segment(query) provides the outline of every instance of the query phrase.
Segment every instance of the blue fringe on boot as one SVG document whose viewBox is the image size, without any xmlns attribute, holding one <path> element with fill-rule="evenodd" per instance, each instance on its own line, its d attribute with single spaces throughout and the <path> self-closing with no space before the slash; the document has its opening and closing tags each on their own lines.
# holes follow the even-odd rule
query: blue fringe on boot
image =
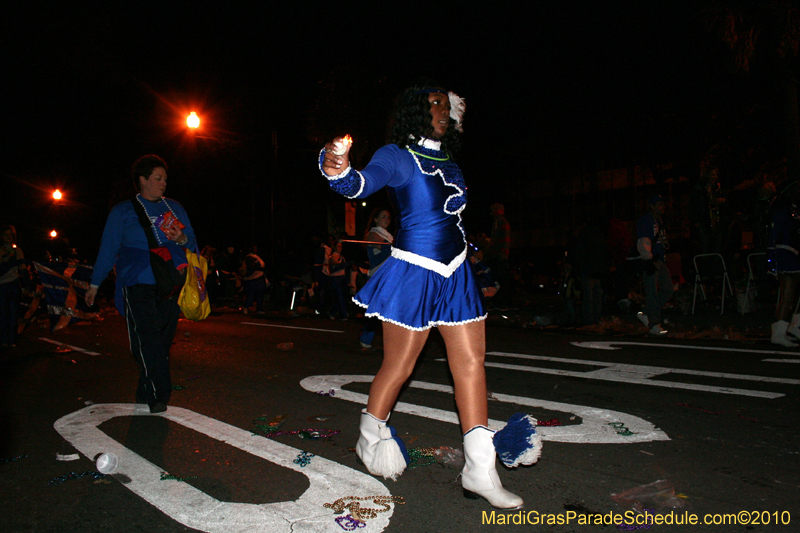
<svg viewBox="0 0 800 533">
<path fill-rule="evenodd" d="M 509 420 L 506 426 L 494 435 L 493 442 L 498 455 L 502 462 L 509 467 L 516 467 L 520 465 L 531 465 L 537 462 L 541 454 L 542 443 L 541 436 L 536 430 L 538 420 L 523 413 L 515 413 Z"/>
</svg>

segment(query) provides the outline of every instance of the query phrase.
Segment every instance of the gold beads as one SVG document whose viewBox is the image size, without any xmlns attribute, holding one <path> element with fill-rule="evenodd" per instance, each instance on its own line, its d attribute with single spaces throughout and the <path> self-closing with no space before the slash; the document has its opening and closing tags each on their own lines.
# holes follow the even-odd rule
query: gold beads
<svg viewBox="0 0 800 533">
<path fill-rule="evenodd" d="M 348 496 L 338 499 L 332 503 L 324 503 L 323 507 L 331 508 L 335 513 L 341 513 L 348 509 L 353 518 L 363 521 L 369 519 L 377 517 L 378 513 L 386 512 L 390 510 L 390 503 L 401 504 L 405 504 L 403 496 L 386 496 L 377 495 L 364 497 Z M 367 508 L 361 507 L 360 501 L 369 501 L 384 508 L 381 509 Z"/>
</svg>

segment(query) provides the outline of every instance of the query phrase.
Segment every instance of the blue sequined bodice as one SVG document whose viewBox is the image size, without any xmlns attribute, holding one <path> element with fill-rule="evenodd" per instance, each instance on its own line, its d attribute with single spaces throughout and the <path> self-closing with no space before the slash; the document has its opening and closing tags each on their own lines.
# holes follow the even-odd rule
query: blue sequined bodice
<svg viewBox="0 0 800 533">
<path fill-rule="evenodd" d="M 466 243 L 461 226 L 460 214 L 466 205 L 466 189 L 461 171 L 457 165 L 450 160 L 442 161 L 438 160 L 446 157 L 441 151 L 427 149 L 417 146 L 405 153 L 411 156 L 413 163 L 413 175 L 403 186 L 389 189 L 393 201 L 400 211 L 399 216 L 400 230 L 394 247 L 429 258 L 447 265 L 464 251 Z M 435 157 L 438 159 L 430 159 L 423 156 Z"/>
<path fill-rule="evenodd" d="M 466 238 L 462 227 L 460 214 L 466 206 L 467 193 L 462 174 L 458 166 L 441 150 L 414 145 L 406 149 L 393 144 L 382 147 L 377 151 L 368 165 L 361 172 L 351 169 L 339 176 L 328 177 L 331 188 L 350 198 L 364 198 L 386 186 L 398 211 L 399 230 L 394 246 L 393 256 L 441 273 L 448 276 L 466 257 Z M 320 169 L 324 156 L 322 152 L 320 158 Z"/>
</svg>

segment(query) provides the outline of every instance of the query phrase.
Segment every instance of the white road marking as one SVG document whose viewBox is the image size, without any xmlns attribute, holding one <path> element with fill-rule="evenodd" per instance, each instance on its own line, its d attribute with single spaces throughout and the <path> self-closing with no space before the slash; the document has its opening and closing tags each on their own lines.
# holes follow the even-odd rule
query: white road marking
<svg viewBox="0 0 800 533">
<path fill-rule="evenodd" d="M 185 482 L 159 480 L 162 469 L 146 460 L 99 430 L 97 426 L 106 420 L 121 416 L 151 416 L 146 407 L 129 404 L 96 404 L 67 415 L 55 422 L 54 428 L 79 451 L 91 459 L 101 453 L 113 452 L 119 459 L 118 473 L 126 476 L 132 480 L 124 486 L 183 525 L 208 533 L 283 532 L 340 532 L 333 511 L 321 505 L 344 496 L 391 495 L 387 487 L 373 477 L 318 456 L 303 468 L 293 462 L 301 450 L 263 437 L 254 436 L 249 432 L 185 409 L 170 406 L 163 417 L 268 461 L 303 474 L 309 479 L 310 486 L 297 500 L 264 504 L 250 504 L 219 501 Z M 369 531 L 382 531 L 388 526 L 393 509 L 369 520 Z"/>
<path fill-rule="evenodd" d="M 570 342 L 576 346 L 586 348 L 608 350 L 615 350 L 622 349 L 611 345 L 633 345 L 653 347 L 662 347 L 699 350 L 718 351 L 729 351 L 747 353 L 782 355 L 798 355 L 797 352 L 791 352 L 772 350 L 757 350 L 733 348 L 699 346 L 687 345 L 667 344 L 628 342 L 606 341 L 591 342 Z M 800 359 L 763 359 L 762 362 L 795 363 L 800 363 Z"/>
<path fill-rule="evenodd" d="M 622 349 L 614 346 L 640 346 L 676 349 L 685 349 L 709 351 L 719 351 L 730 352 L 751 353 L 769 355 L 785 355 L 787 356 L 798 355 L 797 352 L 793 352 L 772 350 L 759 350 L 725 347 L 718 347 L 689 345 L 654 343 L 632 342 L 608 341 L 587 341 L 585 342 L 571 342 L 572 345 L 584 348 L 607 350 L 617 350 Z"/>
<path fill-rule="evenodd" d="M 70 348 L 75 351 L 77 351 L 89 355 L 96 356 L 101 355 L 100 353 L 89 351 L 79 347 L 74 346 L 61 342 L 46 338 L 39 338 L 39 340 L 53 344 Z"/>
<path fill-rule="evenodd" d="M 666 433 L 645 420 L 626 413 L 583 406 L 502 394 L 492 392 L 497 401 L 530 407 L 573 414 L 583 420 L 580 424 L 560 426 L 545 426 L 538 428 L 543 439 L 557 442 L 622 444 L 664 440 L 670 440 Z M 366 375 L 322 375 L 308 377 L 299 382 L 303 388 L 312 392 L 336 390 L 332 397 L 362 404 L 367 404 L 367 395 L 342 389 L 346 384 L 358 382 L 371 383 L 373 376 Z M 457 413 L 398 401 L 394 411 L 459 425 Z M 412 381 L 409 386 L 415 388 L 452 394 L 454 388 L 445 385 L 416 381 Z M 620 435 L 609 423 L 622 423 L 634 434 L 627 436 Z M 505 422 L 489 419 L 489 428 L 497 430 L 505 426 Z"/>
<path fill-rule="evenodd" d="M 583 364 L 593 366 L 609 367 L 630 369 L 630 371 L 636 373 L 658 375 L 668 373 L 694 375 L 733 379 L 763 382 L 770 382 L 800 385 L 800 380 L 787 378 L 777 378 L 761 376 L 704 371 L 639 365 L 621 364 L 599 361 L 595 361 L 580 359 L 560 358 L 544 356 L 499 352 L 487 352 L 487 355 L 491 355 L 511 357 L 532 360 L 544 360 L 571 363 Z"/>
<path fill-rule="evenodd" d="M 754 390 L 658 380 L 651 380 L 650 378 L 666 374 L 680 374 L 771 383 L 800 385 L 800 380 L 783 378 L 713 372 L 650 366 L 612 363 L 608 362 L 499 352 L 486 352 L 490 355 L 528 360 L 540 360 L 602 367 L 601 369 L 583 372 L 490 362 L 486 362 L 485 366 L 520 371 L 572 377 L 639 384 L 681 389 L 705 391 L 726 394 L 732 394 L 773 399 L 784 396 L 785 394 Z M 446 359 L 437 359 L 438 362 Z"/>
<path fill-rule="evenodd" d="M 314 328 L 310 328 L 291 326 L 280 325 L 263 323 L 241 322 L 241 324 L 258 326 L 267 327 L 272 327 L 290 329 L 294 329 L 311 331 L 315 331 L 335 333 L 342 333 L 345 331 L 322 329 Z"/>
</svg>

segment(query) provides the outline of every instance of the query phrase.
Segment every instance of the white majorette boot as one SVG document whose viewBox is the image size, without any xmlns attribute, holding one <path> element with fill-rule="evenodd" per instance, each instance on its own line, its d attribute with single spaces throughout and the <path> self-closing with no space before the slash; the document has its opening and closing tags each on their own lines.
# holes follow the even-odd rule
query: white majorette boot
<svg viewBox="0 0 800 533">
<path fill-rule="evenodd" d="M 791 321 L 787 329 L 787 333 L 797 338 L 800 338 L 800 314 L 793 314 Z M 790 340 L 794 340 L 790 337 L 789 338 Z"/>
<path fill-rule="evenodd" d="M 475 426 L 463 435 L 464 453 L 466 462 L 461 474 L 464 496 L 473 499 L 483 497 L 494 507 L 502 509 L 521 509 L 524 504 L 523 499 L 503 488 L 496 470 L 496 452 L 492 438 L 495 432 L 483 426 Z"/>
<path fill-rule="evenodd" d="M 787 347 L 796 347 L 799 345 L 786 335 L 789 324 L 785 320 L 780 320 L 771 324 L 771 343 L 781 345 Z"/>
<path fill-rule="evenodd" d="M 361 413 L 360 430 L 360 437 L 356 446 L 356 453 L 372 475 L 379 476 L 396 481 L 397 476 L 403 473 L 410 460 L 403 441 L 397 437 L 395 429 L 387 424 L 388 420 L 380 420 L 363 409 Z"/>
</svg>

